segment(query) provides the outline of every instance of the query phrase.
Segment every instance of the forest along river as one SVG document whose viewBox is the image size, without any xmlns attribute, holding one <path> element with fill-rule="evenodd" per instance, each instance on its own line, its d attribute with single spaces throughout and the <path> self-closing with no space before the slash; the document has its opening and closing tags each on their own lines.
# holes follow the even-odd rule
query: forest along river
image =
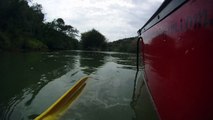
<svg viewBox="0 0 213 120">
<path fill-rule="evenodd" d="M 67 110 L 67 112 L 60 119 L 87 120 L 132 120 L 135 116 L 134 110 L 132 109 L 130 104 L 132 100 L 133 89 L 136 70 L 136 54 L 109 52 L 94 52 L 72 51 L 62 51 L 60 52 L 44 52 L 22 53 L 0 53 L 0 106 L 0 119 L 13 120 L 24 120 L 33 119 L 45 110 L 73 85 L 82 77 L 89 75 L 92 86 L 85 96 L 80 95 L 80 102 Z"/>
</svg>

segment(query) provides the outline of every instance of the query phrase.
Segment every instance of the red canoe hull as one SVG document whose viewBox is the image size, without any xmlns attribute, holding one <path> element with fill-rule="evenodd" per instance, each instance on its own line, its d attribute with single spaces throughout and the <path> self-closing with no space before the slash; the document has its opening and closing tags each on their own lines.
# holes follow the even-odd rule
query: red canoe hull
<svg viewBox="0 0 213 120">
<path fill-rule="evenodd" d="M 186 2 L 170 14 L 147 30 L 141 31 L 141 35 L 143 39 L 141 42 L 141 48 L 143 59 L 145 66 L 145 76 L 147 84 L 157 110 L 160 119 L 165 120 L 208 120 L 213 119 L 213 6 L 213 1 L 209 0 L 192 0 Z"/>
</svg>

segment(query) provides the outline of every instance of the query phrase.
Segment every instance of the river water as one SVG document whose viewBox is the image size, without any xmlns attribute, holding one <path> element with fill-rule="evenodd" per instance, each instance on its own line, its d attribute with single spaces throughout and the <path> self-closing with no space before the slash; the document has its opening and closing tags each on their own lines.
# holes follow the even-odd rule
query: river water
<svg viewBox="0 0 213 120">
<path fill-rule="evenodd" d="M 74 106 L 67 110 L 67 112 L 60 119 L 83 120 L 131 120 L 135 118 L 135 114 L 130 104 L 131 104 L 134 85 L 134 81 L 136 72 L 136 54 L 109 52 L 95 52 L 73 51 L 61 51 L 59 52 L 42 52 L 20 53 L 0 53 L 0 106 L 0 119 L 4 120 L 24 120 L 33 119 L 41 113 L 60 97 L 65 92 L 72 86 L 82 77 L 86 76 L 90 76 L 90 88 L 84 92 L 85 95 L 80 95 L 79 102 L 77 99 Z"/>
</svg>

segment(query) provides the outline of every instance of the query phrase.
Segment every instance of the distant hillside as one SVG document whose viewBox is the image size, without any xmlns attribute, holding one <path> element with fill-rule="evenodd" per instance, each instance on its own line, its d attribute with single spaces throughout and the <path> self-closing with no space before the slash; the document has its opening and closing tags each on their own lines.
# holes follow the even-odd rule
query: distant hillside
<svg viewBox="0 0 213 120">
<path fill-rule="evenodd" d="M 136 52 L 137 44 L 137 37 L 131 37 L 129 38 L 119 39 L 119 40 L 111 42 L 108 43 L 108 49 L 109 51 L 124 52 Z"/>
</svg>

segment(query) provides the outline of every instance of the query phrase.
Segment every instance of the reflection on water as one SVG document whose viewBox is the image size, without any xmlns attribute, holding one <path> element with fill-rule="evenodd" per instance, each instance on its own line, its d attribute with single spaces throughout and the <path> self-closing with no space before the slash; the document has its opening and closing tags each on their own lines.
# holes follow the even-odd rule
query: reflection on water
<svg viewBox="0 0 213 120">
<path fill-rule="evenodd" d="M 153 101 L 146 84 L 144 80 L 144 75 L 143 68 L 141 69 L 139 69 L 138 73 L 137 71 L 135 77 L 133 93 L 132 100 L 130 104 L 133 109 L 135 113 L 135 120 L 159 120 L 156 109 L 155 109 Z"/>
<path fill-rule="evenodd" d="M 102 107 L 109 108 L 114 108 L 115 113 L 120 111 L 118 110 L 125 108 L 130 118 L 132 118 L 131 109 L 129 105 L 132 94 L 135 71 L 135 55 L 129 54 L 110 52 L 93 52 L 71 51 L 64 51 L 62 52 L 54 52 L 32 53 L 0 53 L 0 83 L 0 119 L 19 120 L 25 120 L 34 118 L 43 111 L 55 101 L 79 79 L 83 76 L 90 75 L 93 80 L 91 80 L 94 88 L 88 90 L 87 100 L 91 100 L 91 96 L 96 97 L 95 101 L 91 101 L 91 105 L 96 101 L 101 106 L 94 106 L 99 111 Z M 116 115 L 112 109 L 105 111 L 116 118 Z M 104 116 L 104 110 L 99 114 Z M 87 104 L 88 109 L 92 107 Z M 122 84 L 120 80 L 124 80 Z M 68 117 L 70 117 L 68 113 Z M 65 115 L 64 119 L 66 119 Z M 101 81 L 103 82 L 96 82 Z"/>
<path fill-rule="evenodd" d="M 80 55 L 81 56 L 80 59 L 80 67 L 83 69 L 81 69 L 84 73 L 89 75 L 89 74 L 93 73 L 97 69 L 104 64 L 104 60 L 105 54 L 96 52 L 81 52 Z"/>
</svg>

